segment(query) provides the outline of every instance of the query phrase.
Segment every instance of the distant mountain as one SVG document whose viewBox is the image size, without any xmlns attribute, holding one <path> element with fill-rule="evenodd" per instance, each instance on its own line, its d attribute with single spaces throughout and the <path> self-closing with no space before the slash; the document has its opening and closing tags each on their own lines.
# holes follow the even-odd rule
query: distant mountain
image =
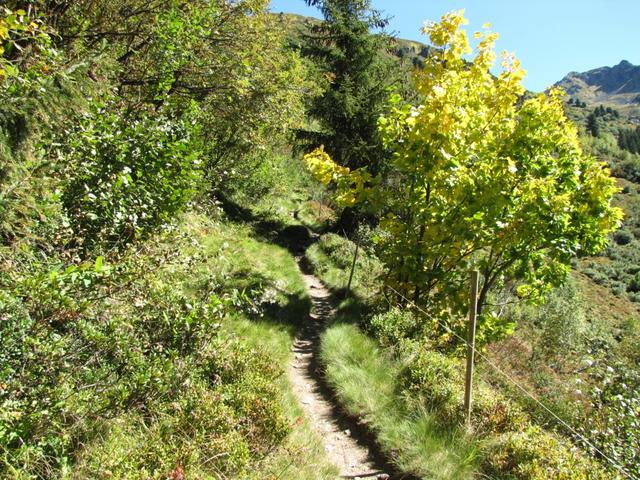
<svg viewBox="0 0 640 480">
<path fill-rule="evenodd" d="M 571 72 L 555 85 L 563 87 L 569 96 L 591 104 L 610 104 L 623 105 L 640 104 L 640 66 L 636 66 L 623 59 L 618 65 L 611 67 L 600 67 L 583 73 Z"/>
</svg>

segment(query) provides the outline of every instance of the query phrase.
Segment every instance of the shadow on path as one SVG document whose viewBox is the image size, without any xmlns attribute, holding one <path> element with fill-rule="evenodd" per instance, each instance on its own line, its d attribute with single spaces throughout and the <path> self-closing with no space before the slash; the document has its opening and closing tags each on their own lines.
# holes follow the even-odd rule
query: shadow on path
<svg viewBox="0 0 640 480">
<path fill-rule="evenodd" d="M 323 440 L 328 457 L 339 469 L 341 478 L 364 478 L 418 480 L 415 476 L 400 473 L 388 460 L 379 447 L 372 432 L 354 416 L 349 415 L 341 409 L 333 391 L 325 381 L 319 361 L 320 336 L 335 312 L 331 294 L 317 278 L 308 272 L 298 257 L 303 277 L 313 305 L 308 320 L 300 330 L 293 347 L 294 358 L 289 370 L 289 377 L 296 395 L 301 403 L 313 429 Z"/>
</svg>

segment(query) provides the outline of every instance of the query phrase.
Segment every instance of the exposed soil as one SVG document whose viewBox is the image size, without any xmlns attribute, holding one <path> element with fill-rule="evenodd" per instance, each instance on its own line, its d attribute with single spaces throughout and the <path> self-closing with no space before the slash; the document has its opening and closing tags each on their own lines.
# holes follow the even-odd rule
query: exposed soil
<svg viewBox="0 0 640 480">
<path fill-rule="evenodd" d="M 319 336 L 328 320 L 333 316 L 334 312 L 330 293 L 315 276 L 303 273 L 304 280 L 312 302 L 312 309 L 310 317 L 301 331 L 293 346 L 294 355 L 288 371 L 288 376 L 294 392 L 301 404 L 312 429 L 323 441 L 327 456 L 332 463 L 338 467 L 341 478 L 363 479 L 373 478 L 384 479 L 391 478 L 388 468 L 367 439 L 363 438 L 361 430 L 344 416 L 337 407 L 330 393 L 324 384 L 318 368 L 317 359 Z"/>
</svg>

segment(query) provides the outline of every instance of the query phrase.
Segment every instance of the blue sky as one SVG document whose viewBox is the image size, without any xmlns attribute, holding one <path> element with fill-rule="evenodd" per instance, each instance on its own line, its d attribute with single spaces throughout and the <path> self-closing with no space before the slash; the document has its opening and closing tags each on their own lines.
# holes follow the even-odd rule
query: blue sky
<svg viewBox="0 0 640 480">
<path fill-rule="evenodd" d="M 429 0 L 415 1 L 409 0 L 373 0 L 373 5 L 392 17 L 389 30 L 404 38 L 427 42 L 419 32 L 424 20 L 437 20 L 444 12 L 464 8 L 470 23 L 467 27 L 470 33 L 479 29 L 484 22 L 491 22 L 493 30 L 501 34 L 496 49 L 514 52 L 528 73 L 524 86 L 535 91 L 540 91 L 559 80 L 570 71 L 583 71 L 602 66 L 612 66 L 624 59 L 634 64 L 640 64 L 640 0 Z M 290 12 L 319 17 L 319 10 L 305 6 L 304 0 L 272 0 L 270 9 L 274 12 Z"/>
</svg>

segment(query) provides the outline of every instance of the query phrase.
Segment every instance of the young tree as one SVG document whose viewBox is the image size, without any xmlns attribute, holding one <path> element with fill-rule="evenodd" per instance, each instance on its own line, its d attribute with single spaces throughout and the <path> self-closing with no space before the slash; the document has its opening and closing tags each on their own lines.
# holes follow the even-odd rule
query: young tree
<svg viewBox="0 0 640 480">
<path fill-rule="evenodd" d="M 493 48 L 497 34 L 487 31 L 474 34 L 480 43 L 471 63 L 463 57 L 470 53 L 466 32 L 459 27 L 466 22 L 461 11 L 445 15 L 440 22 L 424 27 L 435 48 L 415 80 L 423 101 L 412 106 L 395 97 L 391 112 L 380 119 L 379 126 L 384 145 L 393 153 L 392 164 L 401 188 L 384 189 L 363 170 L 349 171 L 336 166 L 324 152 L 316 151 L 306 157 L 310 169 L 325 181 L 335 180 L 343 201 L 378 204 L 382 231 L 379 242 L 389 273 L 387 281 L 396 290 L 430 308 L 431 313 L 459 319 L 465 310 L 469 268 L 478 268 L 482 275 L 479 304 L 485 323 L 496 317 L 486 309 L 489 291 L 496 286 L 507 287 L 523 299 L 536 299 L 566 279 L 573 256 L 594 253 L 605 246 L 608 233 L 616 228 L 623 214 L 609 203 L 617 188 L 605 165 L 582 154 L 575 126 L 565 117 L 560 89 L 524 100 L 523 71 L 514 56 L 503 54 L 502 71 L 495 79 L 490 72 L 496 57 Z"/>
</svg>

